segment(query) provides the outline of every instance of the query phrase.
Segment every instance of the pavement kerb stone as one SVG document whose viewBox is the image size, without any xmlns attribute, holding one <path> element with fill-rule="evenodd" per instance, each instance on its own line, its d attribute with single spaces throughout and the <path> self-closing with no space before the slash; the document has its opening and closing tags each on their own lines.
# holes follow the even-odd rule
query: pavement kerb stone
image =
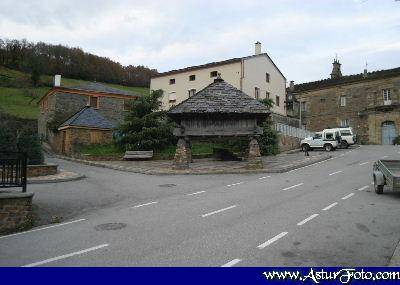
<svg viewBox="0 0 400 285">
<path fill-rule="evenodd" d="M 81 163 L 86 165 L 112 169 L 120 171 L 144 174 L 151 175 L 195 175 L 218 174 L 246 174 L 269 173 L 282 173 L 287 172 L 292 170 L 310 165 L 330 159 L 333 156 L 329 155 L 319 155 L 314 158 L 312 158 L 281 167 L 273 169 L 263 168 L 265 169 L 253 169 L 239 168 L 231 170 L 227 169 L 222 169 L 202 170 L 196 171 L 196 169 L 176 170 L 171 168 L 159 169 L 148 169 L 136 168 L 112 165 L 103 162 L 89 161 L 81 159 L 70 157 L 58 155 L 53 155 L 57 158 L 74 162 Z"/>
<path fill-rule="evenodd" d="M 42 184 L 55 183 L 68 182 L 73 181 L 77 181 L 86 178 L 86 176 L 84 175 L 78 175 L 73 177 L 67 178 L 47 179 L 39 180 L 27 180 L 27 184 Z"/>
</svg>

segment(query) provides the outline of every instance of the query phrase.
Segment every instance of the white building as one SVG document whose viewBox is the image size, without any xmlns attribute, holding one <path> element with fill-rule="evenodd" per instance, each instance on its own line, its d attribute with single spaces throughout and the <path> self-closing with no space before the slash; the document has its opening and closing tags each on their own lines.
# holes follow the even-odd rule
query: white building
<svg viewBox="0 0 400 285">
<path fill-rule="evenodd" d="M 178 104 L 207 86 L 213 82 L 218 73 L 221 73 L 221 77 L 227 82 L 252 97 L 258 99 L 271 98 L 275 104 L 271 111 L 282 115 L 286 115 L 285 101 L 286 95 L 286 79 L 279 69 L 274 63 L 267 53 L 261 53 L 261 43 L 257 42 L 255 45 L 255 54 L 247 57 L 237 58 L 195 66 L 185 68 L 161 73 L 151 79 L 150 90 L 163 90 L 164 94 L 162 100 L 162 109 L 166 110 L 175 105 Z"/>
</svg>

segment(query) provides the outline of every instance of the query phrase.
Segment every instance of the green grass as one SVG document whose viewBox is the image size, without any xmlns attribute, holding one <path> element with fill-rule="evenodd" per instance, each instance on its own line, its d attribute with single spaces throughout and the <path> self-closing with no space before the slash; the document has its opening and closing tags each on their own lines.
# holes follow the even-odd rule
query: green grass
<svg viewBox="0 0 400 285">
<path fill-rule="evenodd" d="M 38 100 L 51 88 L 47 87 L 33 87 L 30 78 L 30 74 L 25 73 L 0 66 L 0 111 L 13 115 L 19 118 L 30 119 L 37 119 L 39 112 Z M 115 84 L 101 83 L 114 88 L 144 95 L 149 94 L 149 88 L 124 86 Z M 67 78 L 62 78 L 61 85 L 66 87 L 80 85 L 87 83 L 87 81 Z M 53 81 L 53 76 L 42 75 L 40 80 L 42 83 L 49 84 Z"/>
</svg>

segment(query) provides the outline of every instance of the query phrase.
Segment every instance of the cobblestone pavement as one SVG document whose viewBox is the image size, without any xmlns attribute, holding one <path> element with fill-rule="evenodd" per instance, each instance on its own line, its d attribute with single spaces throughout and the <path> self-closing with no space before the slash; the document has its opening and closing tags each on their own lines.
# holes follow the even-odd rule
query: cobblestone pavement
<svg viewBox="0 0 400 285">
<path fill-rule="evenodd" d="M 50 183 L 54 183 L 72 181 L 82 179 L 86 176 L 77 173 L 60 169 L 58 173 L 54 175 L 41 176 L 28 178 L 28 184 L 37 184 Z"/>
<path fill-rule="evenodd" d="M 262 169 L 246 169 L 247 163 L 246 161 L 218 161 L 211 159 L 195 159 L 193 163 L 190 164 L 190 168 L 185 170 L 177 170 L 172 168 L 173 160 L 143 161 L 88 161 L 65 157 L 59 157 L 61 158 L 90 165 L 108 168 L 118 170 L 137 173 L 158 175 L 167 174 L 223 174 L 246 173 L 280 173 L 289 171 L 296 168 L 305 166 L 331 158 L 332 156 L 325 152 L 311 152 L 309 157 L 305 157 L 303 152 L 295 152 L 293 153 L 281 154 L 274 156 L 262 157 L 264 168 Z"/>
</svg>

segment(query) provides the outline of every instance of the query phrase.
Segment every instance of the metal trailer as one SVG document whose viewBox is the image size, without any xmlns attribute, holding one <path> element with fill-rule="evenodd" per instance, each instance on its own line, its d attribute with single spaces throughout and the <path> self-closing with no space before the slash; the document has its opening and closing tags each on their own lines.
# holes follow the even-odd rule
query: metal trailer
<svg viewBox="0 0 400 285">
<path fill-rule="evenodd" d="M 373 168 L 373 175 L 375 192 L 378 194 L 382 194 L 383 192 L 384 185 L 391 187 L 393 191 L 400 191 L 400 160 L 379 160 L 374 163 Z"/>
</svg>

